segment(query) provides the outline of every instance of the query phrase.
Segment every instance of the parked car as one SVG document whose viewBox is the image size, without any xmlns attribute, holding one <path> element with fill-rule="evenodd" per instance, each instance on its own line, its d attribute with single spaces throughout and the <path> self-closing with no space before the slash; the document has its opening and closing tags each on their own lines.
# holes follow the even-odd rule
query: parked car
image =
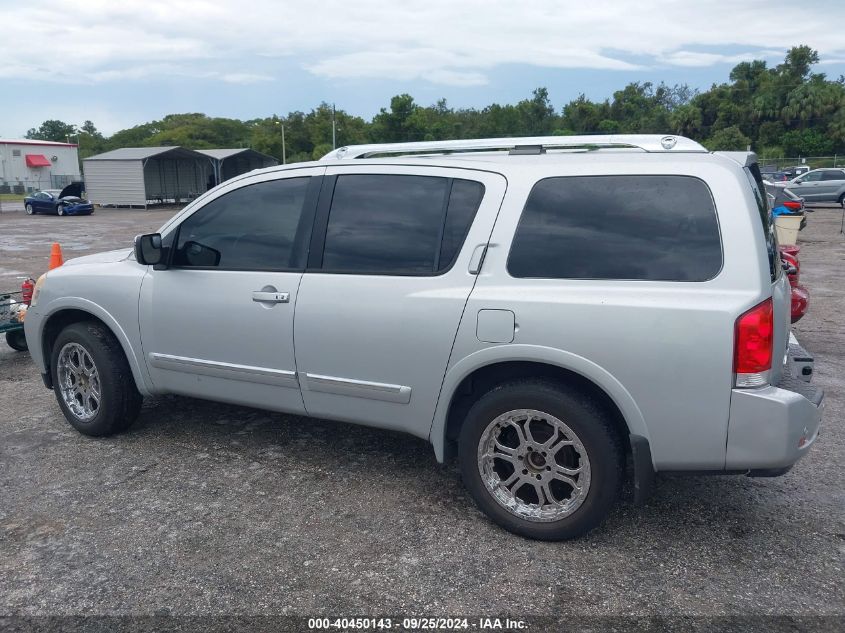
<svg viewBox="0 0 845 633">
<path fill-rule="evenodd" d="M 781 171 L 776 171 L 772 172 L 767 172 L 762 174 L 764 181 L 775 182 L 784 182 L 790 180 L 790 175 L 785 172 Z"/>
<path fill-rule="evenodd" d="M 647 498 L 655 472 L 730 473 L 772 477 L 786 472 L 816 442 L 823 391 L 790 375 L 790 293 L 755 157 L 745 152 L 713 153 L 683 137 L 614 135 L 471 140 L 344 147 L 320 161 L 263 169 L 226 181 L 188 205 L 155 233 L 136 237 L 136 247 L 73 259 L 39 278 L 25 325 L 30 353 L 70 424 L 85 435 L 106 436 L 125 430 L 138 415 L 143 395 L 170 393 L 398 430 L 429 440 L 439 461 L 457 457 L 465 485 L 480 508 L 499 525 L 524 536 L 553 540 L 579 536 L 602 522 L 620 495 L 630 462 L 635 501 Z"/>
<path fill-rule="evenodd" d="M 806 165 L 796 165 L 798 166 L 788 167 L 783 170 L 790 180 L 802 175 L 810 171 L 810 167 Z"/>
<path fill-rule="evenodd" d="M 804 286 L 800 285 L 800 263 L 796 253 L 794 254 L 781 247 L 781 257 L 791 288 L 791 322 L 795 323 L 805 315 L 809 306 L 809 292 Z"/>
<path fill-rule="evenodd" d="M 26 213 L 30 215 L 38 213 L 50 213 L 60 215 L 91 215 L 94 210 L 93 204 L 82 198 L 81 183 L 73 183 L 62 189 L 50 189 L 41 191 L 26 197 L 24 201 Z"/>
<path fill-rule="evenodd" d="M 804 200 L 792 191 L 784 187 L 780 187 L 770 182 L 765 184 L 765 192 L 770 195 L 770 200 L 773 208 L 784 207 L 789 213 L 799 213 L 804 211 Z"/>
<path fill-rule="evenodd" d="M 808 202 L 839 202 L 845 209 L 845 169 L 836 168 L 812 170 L 783 184 L 785 187 Z"/>
</svg>

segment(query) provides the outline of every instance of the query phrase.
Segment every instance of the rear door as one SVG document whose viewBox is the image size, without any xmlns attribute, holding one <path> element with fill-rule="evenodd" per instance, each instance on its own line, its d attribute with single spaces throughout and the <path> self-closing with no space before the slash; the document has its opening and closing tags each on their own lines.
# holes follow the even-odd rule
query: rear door
<svg viewBox="0 0 845 633">
<path fill-rule="evenodd" d="M 821 180 L 816 188 L 819 201 L 837 201 L 839 193 L 845 185 L 845 172 L 838 169 L 821 170 Z"/>
<path fill-rule="evenodd" d="M 296 308 L 295 335 L 297 366 L 307 414 L 407 431 L 423 438 L 428 435 L 442 380 L 465 304 L 476 280 L 474 268 L 486 246 L 507 184 L 500 174 L 458 169 L 383 165 L 328 167 L 321 194 L 307 271 L 303 277 Z"/>
</svg>

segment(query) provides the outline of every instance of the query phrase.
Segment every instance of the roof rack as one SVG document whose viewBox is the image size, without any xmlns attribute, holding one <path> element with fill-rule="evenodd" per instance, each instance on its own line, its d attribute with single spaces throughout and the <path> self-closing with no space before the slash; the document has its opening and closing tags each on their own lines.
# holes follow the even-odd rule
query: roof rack
<svg viewBox="0 0 845 633">
<path fill-rule="evenodd" d="M 583 135 L 581 136 L 547 136 L 454 140 L 345 146 L 327 153 L 321 160 L 368 158 L 410 155 L 436 155 L 493 151 L 507 151 L 512 154 L 536 154 L 550 150 L 576 150 L 587 151 L 610 148 L 632 148 L 650 152 L 707 152 L 706 148 L 688 138 L 672 135 Z"/>
</svg>

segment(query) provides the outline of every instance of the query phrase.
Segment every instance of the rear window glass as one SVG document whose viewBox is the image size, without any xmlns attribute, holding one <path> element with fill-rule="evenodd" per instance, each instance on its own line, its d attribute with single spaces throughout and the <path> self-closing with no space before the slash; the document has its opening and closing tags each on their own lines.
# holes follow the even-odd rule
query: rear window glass
<svg viewBox="0 0 845 633">
<path fill-rule="evenodd" d="M 512 276 L 524 278 L 651 280 L 658 281 L 706 281 L 717 275 L 722 265 L 722 251 L 716 212 L 710 190 L 701 180 L 690 176 L 588 176 L 548 178 L 537 183 L 530 193 L 514 238 L 508 262 L 508 270 Z"/>
</svg>

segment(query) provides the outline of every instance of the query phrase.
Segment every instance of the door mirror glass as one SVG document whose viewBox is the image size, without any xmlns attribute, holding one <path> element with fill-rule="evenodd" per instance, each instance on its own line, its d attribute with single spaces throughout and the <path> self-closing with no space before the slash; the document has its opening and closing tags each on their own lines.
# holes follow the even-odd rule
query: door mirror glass
<svg viewBox="0 0 845 633">
<path fill-rule="evenodd" d="M 221 252 L 218 250 L 195 241 L 188 240 L 183 246 L 182 253 L 189 267 L 216 267 L 220 264 Z"/>
<path fill-rule="evenodd" d="M 156 265 L 162 262 L 162 239 L 159 233 L 140 235 L 135 238 L 134 247 L 135 255 L 138 262 L 144 265 Z"/>
</svg>

